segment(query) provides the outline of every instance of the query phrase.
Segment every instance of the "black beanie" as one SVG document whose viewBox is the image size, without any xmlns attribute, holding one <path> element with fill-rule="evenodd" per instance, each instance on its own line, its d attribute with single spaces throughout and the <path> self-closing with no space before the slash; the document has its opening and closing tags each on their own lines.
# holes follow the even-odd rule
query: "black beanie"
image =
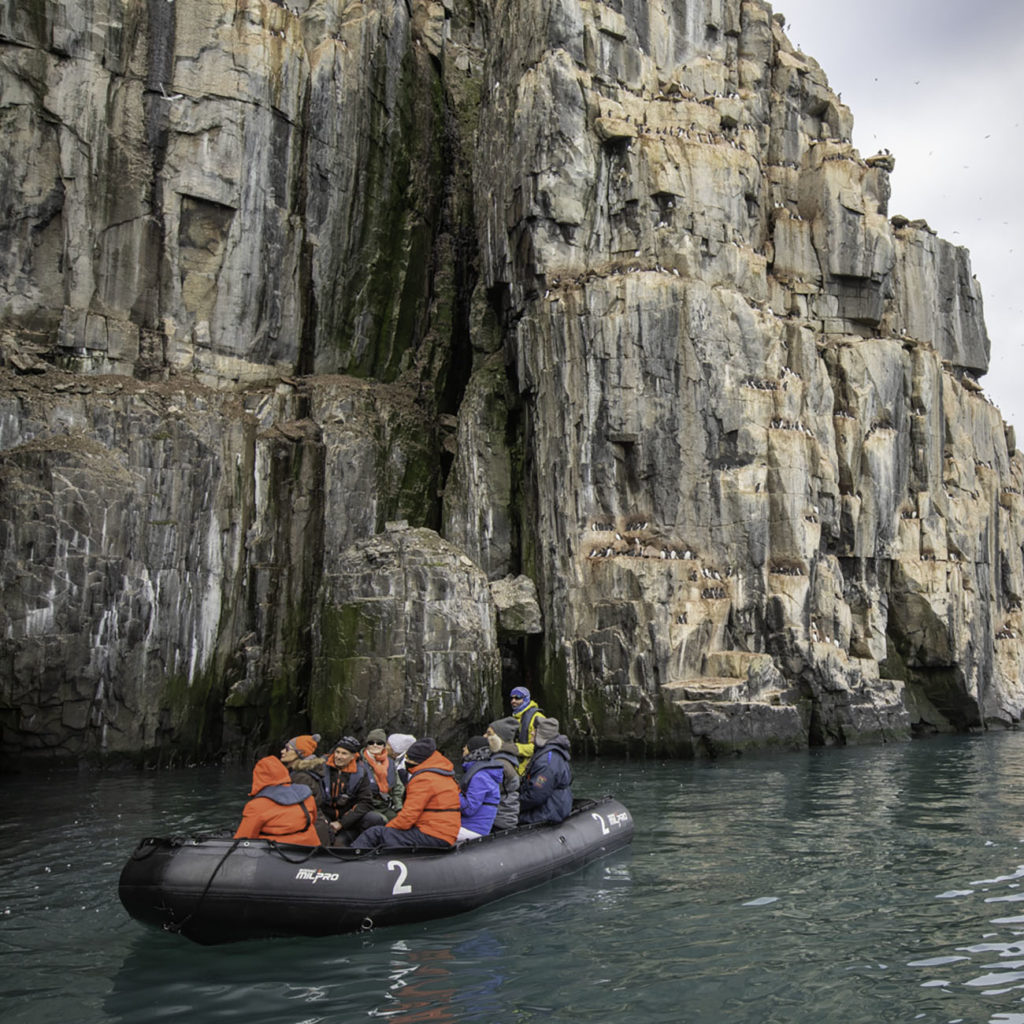
<svg viewBox="0 0 1024 1024">
<path fill-rule="evenodd" d="M 406 764 L 411 765 L 417 765 L 421 763 L 437 750 L 435 739 L 428 737 L 418 740 L 409 747 L 406 753 Z"/>
<path fill-rule="evenodd" d="M 339 746 L 350 752 L 357 753 L 361 750 L 361 745 L 358 739 L 351 735 L 342 735 L 335 743 L 331 749 L 336 750 Z"/>
<path fill-rule="evenodd" d="M 478 749 L 490 749 L 486 737 L 479 735 L 470 738 L 466 744 L 466 748 L 471 752 Z"/>
</svg>

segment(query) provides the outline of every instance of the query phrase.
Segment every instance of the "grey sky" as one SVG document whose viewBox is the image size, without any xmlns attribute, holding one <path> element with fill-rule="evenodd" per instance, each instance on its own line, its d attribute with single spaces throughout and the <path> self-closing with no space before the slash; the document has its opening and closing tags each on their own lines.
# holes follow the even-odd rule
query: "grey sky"
<svg viewBox="0 0 1024 1024">
<path fill-rule="evenodd" d="M 981 285 L 992 352 L 989 374 L 981 381 L 987 393 L 1017 430 L 1019 446 L 1024 447 L 1024 237 L 1024 202 L 1020 179 L 1024 142 L 1024 12 L 1022 0 L 930 0 L 779 0 L 772 8 L 786 16 L 788 39 L 820 63 L 832 87 L 850 108 L 854 118 L 854 144 L 865 157 L 886 146 L 896 156 L 889 213 L 924 219 L 942 238 L 970 250 L 972 268 Z"/>
</svg>

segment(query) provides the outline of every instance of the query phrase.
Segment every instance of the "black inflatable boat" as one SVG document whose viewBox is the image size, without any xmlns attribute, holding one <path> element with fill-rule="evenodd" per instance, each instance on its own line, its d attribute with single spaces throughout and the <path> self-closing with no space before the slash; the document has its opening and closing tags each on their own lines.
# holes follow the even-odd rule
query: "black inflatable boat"
<svg viewBox="0 0 1024 1024">
<path fill-rule="evenodd" d="M 296 846 L 263 840 L 148 838 L 141 841 L 121 872 L 119 897 L 131 916 L 205 945 L 272 936 L 323 936 L 454 915 L 535 886 L 572 871 L 627 845 L 633 837 L 633 819 L 625 807 L 614 799 L 577 800 L 572 815 L 559 825 L 532 825 L 459 844 L 453 849 L 354 850 Z"/>
</svg>

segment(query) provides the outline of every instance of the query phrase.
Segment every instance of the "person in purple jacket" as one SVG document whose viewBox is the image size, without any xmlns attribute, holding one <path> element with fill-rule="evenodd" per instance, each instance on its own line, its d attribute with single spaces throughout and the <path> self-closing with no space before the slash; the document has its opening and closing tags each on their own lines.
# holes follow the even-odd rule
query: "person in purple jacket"
<svg viewBox="0 0 1024 1024">
<path fill-rule="evenodd" d="M 482 736 L 474 736 L 469 739 L 463 749 L 463 775 L 460 785 L 460 805 L 462 822 L 457 841 L 478 838 L 491 832 L 501 798 L 500 787 L 504 769 L 501 763 L 492 759 L 492 751 L 487 739 Z"/>
</svg>

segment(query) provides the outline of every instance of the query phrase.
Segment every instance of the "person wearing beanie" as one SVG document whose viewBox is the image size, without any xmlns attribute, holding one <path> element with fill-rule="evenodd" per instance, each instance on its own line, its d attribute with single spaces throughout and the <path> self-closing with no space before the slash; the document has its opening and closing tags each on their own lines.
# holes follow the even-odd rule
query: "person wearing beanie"
<svg viewBox="0 0 1024 1024">
<path fill-rule="evenodd" d="M 280 760 L 287 766 L 293 761 L 312 757 L 316 752 L 320 739 L 320 733 L 311 735 L 302 735 L 293 737 L 287 741 L 281 751 Z"/>
<path fill-rule="evenodd" d="M 499 805 L 491 831 L 514 829 L 518 825 L 520 777 L 518 770 L 519 761 L 517 748 L 513 740 L 517 724 L 513 717 L 490 723 L 484 734 L 492 752 L 492 759 L 502 766 L 503 772 L 499 789 L 500 794 Z"/>
<path fill-rule="evenodd" d="M 393 733 L 387 737 L 387 749 L 389 754 L 394 760 L 404 786 L 407 781 L 408 775 L 405 765 L 406 753 L 409 747 L 416 741 L 416 737 L 409 734 Z"/>
<path fill-rule="evenodd" d="M 434 738 L 427 737 L 416 741 L 406 750 L 406 764 L 410 771 L 416 766 L 420 764 L 432 754 L 438 750 Z"/>
<path fill-rule="evenodd" d="M 327 792 L 327 776 L 326 757 L 316 755 L 316 750 L 321 738 L 319 734 L 295 736 L 285 743 L 279 756 L 281 761 L 289 771 L 292 784 L 307 786 L 311 791 L 318 807 L 315 826 L 322 845 L 330 845 L 332 834 L 328 827 L 328 822 L 321 808 Z"/>
<path fill-rule="evenodd" d="M 517 733 L 515 739 L 519 756 L 519 772 L 521 776 L 525 773 L 527 764 L 534 751 L 534 738 L 537 720 L 544 716 L 537 703 L 533 701 L 529 690 L 523 686 L 517 686 L 510 692 L 510 702 L 513 713 L 512 717 L 517 721 Z"/>
<path fill-rule="evenodd" d="M 291 783 L 288 770 L 278 757 L 270 756 L 260 759 L 254 766 L 249 800 L 244 807 L 242 819 L 233 838 L 260 838 L 298 845 L 320 846 L 320 839 L 315 828 L 317 810 L 315 801 L 308 787 Z"/>
<path fill-rule="evenodd" d="M 493 759 L 488 739 L 481 735 L 469 738 L 463 749 L 463 775 L 460 785 L 461 826 L 457 838 L 459 842 L 487 835 L 491 832 L 499 806 L 501 782 L 504 771 L 502 764 Z"/>
<path fill-rule="evenodd" d="M 406 753 L 406 763 L 409 773 L 403 807 L 389 823 L 370 827 L 352 842 L 353 848 L 398 847 L 422 846 L 446 849 L 454 844 L 461 824 L 459 788 L 451 761 L 438 751 L 433 738 L 423 738 L 411 744 Z"/>
<path fill-rule="evenodd" d="M 394 759 L 387 751 L 387 737 L 383 729 L 374 729 L 368 735 L 362 753 L 363 760 L 370 770 L 371 796 L 371 809 L 364 818 L 362 824 L 363 829 L 376 825 L 382 825 L 393 818 L 401 808 L 404 797 L 405 785 Z"/>
<path fill-rule="evenodd" d="M 333 839 L 333 846 L 348 846 L 362 830 L 364 817 L 371 808 L 372 794 L 369 770 L 360 757 L 361 744 L 353 735 L 343 735 L 334 745 L 326 764 L 326 794 L 321 805 Z"/>
<path fill-rule="evenodd" d="M 401 758 L 403 762 L 409 747 L 416 741 L 416 737 L 410 734 L 394 733 L 387 737 L 387 744 L 390 754 L 397 759 Z"/>
<path fill-rule="evenodd" d="M 548 821 L 557 823 L 566 819 L 572 810 L 573 798 L 571 788 L 572 778 L 570 749 L 567 737 L 560 733 L 558 719 L 541 717 L 537 724 L 535 739 L 535 751 L 528 763 L 520 789 L 520 805 L 519 824 L 528 824 Z"/>
</svg>

